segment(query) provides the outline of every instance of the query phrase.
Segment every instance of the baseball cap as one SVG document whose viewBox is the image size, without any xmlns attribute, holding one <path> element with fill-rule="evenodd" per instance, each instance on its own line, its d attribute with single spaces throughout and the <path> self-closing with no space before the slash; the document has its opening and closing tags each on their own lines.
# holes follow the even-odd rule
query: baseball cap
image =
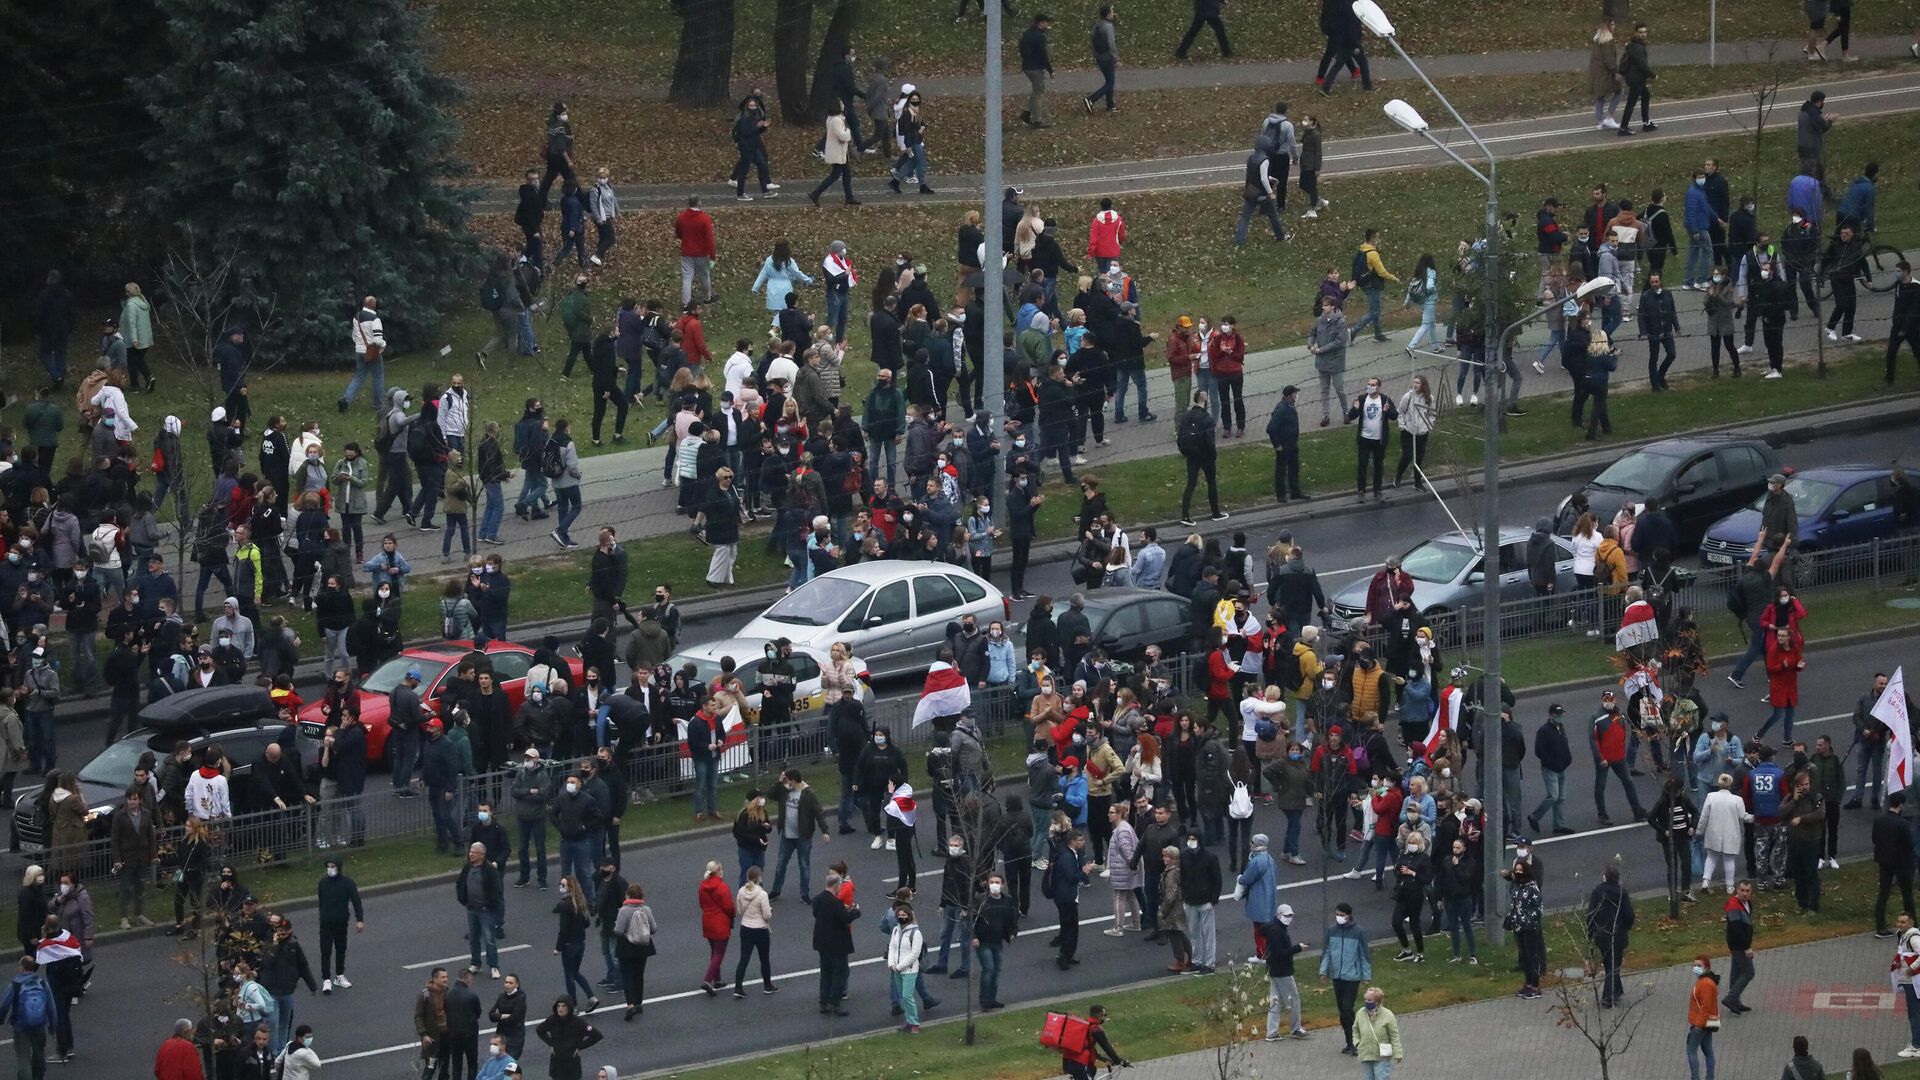
<svg viewBox="0 0 1920 1080">
<path fill-rule="evenodd" d="M 1061 759 L 1061 767 L 1069 769 L 1078 768 L 1082 762 L 1076 757 L 1072 756 L 1068 756 Z"/>
<path fill-rule="evenodd" d="M 423 681 L 423 676 L 421 670 L 417 667 L 410 667 L 405 674 L 406 679 L 417 681 Z"/>
<path fill-rule="evenodd" d="M 1294 918 L 1295 914 L 1290 905 L 1284 904 L 1280 904 L 1277 910 L 1278 918 L 1281 923 L 1290 925 Z"/>
<path fill-rule="evenodd" d="M 430 718 L 424 725 L 425 729 L 430 730 L 443 730 L 444 726 L 441 720 L 437 718 Z"/>
<path fill-rule="evenodd" d="M 1194 323 L 1191 317 L 1183 315 L 1176 320 L 1176 326 L 1182 329 L 1187 329 L 1193 327 Z"/>
<path fill-rule="evenodd" d="M 538 760 L 540 756 L 539 752 L 536 748 L 529 746 L 524 752 L 523 756 L 529 759 Z"/>
<path fill-rule="evenodd" d="M 1548 714 L 1551 716 L 1558 716 L 1565 714 L 1565 707 L 1558 703 L 1551 703 L 1548 708 Z"/>
<path fill-rule="evenodd" d="M 1780 473 L 1776 473 L 1769 476 L 1767 482 L 1772 485 L 1784 485 L 1786 481 L 1785 475 Z"/>
</svg>

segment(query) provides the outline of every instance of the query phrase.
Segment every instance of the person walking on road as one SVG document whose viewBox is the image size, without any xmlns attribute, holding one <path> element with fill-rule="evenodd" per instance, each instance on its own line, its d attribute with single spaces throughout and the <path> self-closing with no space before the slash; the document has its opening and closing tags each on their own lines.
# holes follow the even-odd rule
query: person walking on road
<svg viewBox="0 0 1920 1080">
<path fill-rule="evenodd" d="M 1101 7 L 1092 29 L 1091 48 L 1094 61 L 1102 76 L 1102 85 L 1082 100 L 1089 115 L 1093 110 L 1094 104 L 1104 97 L 1106 101 L 1106 112 L 1118 112 L 1114 96 L 1118 59 L 1116 34 L 1118 15 L 1111 3 Z"/>
<path fill-rule="evenodd" d="M 783 772 L 781 797 L 775 817 L 776 833 L 779 838 L 779 851 L 770 899 L 778 900 L 784 884 L 790 859 L 798 855 L 800 892 L 809 895 L 811 852 L 814 836 L 818 833 L 822 843 L 831 843 L 828 820 L 813 789 L 805 783 L 799 769 L 789 768 Z"/>
<path fill-rule="evenodd" d="M 643 1011 L 645 998 L 644 983 L 647 961 L 657 952 L 654 940 L 658 928 L 652 909 L 646 904 L 644 890 L 640 883 L 629 883 L 619 909 L 615 916 L 612 934 L 622 977 L 622 985 L 627 1005 L 622 1019 L 629 1022 Z"/>
<path fill-rule="evenodd" d="M 1641 131 L 1656 131 L 1658 126 L 1649 119 L 1650 99 L 1650 83 L 1657 77 L 1649 62 L 1648 49 L 1649 27 L 1644 23 L 1635 23 L 1633 36 L 1623 50 L 1619 64 L 1619 76 L 1626 86 L 1627 94 L 1617 135 L 1623 137 L 1633 134 L 1631 115 L 1637 100 L 1641 113 Z"/>
<path fill-rule="evenodd" d="M 467 854 L 467 862 L 456 879 L 457 900 L 465 911 L 470 955 L 469 972 L 478 971 L 482 965 L 483 954 L 491 978 L 499 979 L 497 943 L 493 934 L 495 923 L 494 912 L 504 909 L 503 886 L 500 873 L 494 863 L 488 860 L 486 846 L 477 842 L 470 845 Z"/>
<path fill-rule="evenodd" d="M 562 991 L 570 1003 L 573 999 L 573 988 L 577 985 L 586 996 L 589 1010 L 596 1009 L 599 1003 L 588 981 L 579 969 L 585 954 L 585 935 L 591 920 L 593 909 L 577 881 L 569 874 L 563 874 L 559 883 L 561 896 L 552 910 L 559 920 L 554 952 L 561 960 L 563 975 Z"/>
<path fill-rule="evenodd" d="M 709 947 L 709 959 L 700 988 L 710 997 L 716 996 L 720 985 L 720 974 L 727 946 L 732 934 L 736 913 L 734 898 L 725 881 L 722 866 L 718 861 L 708 861 L 697 891 L 698 906 L 701 916 L 701 932 Z"/>
<path fill-rule="evenodd" d="M 770 995 L 779 991 L 771 975 L 770 952 L 770 925 L 773 909 L 765 889 L 761 885 L 761 869 L 757 865 L 748 868 L 744 882 L 735 894 L 735 911 L 740 937 L 739 957 L 736 965 L 733 992 L 735 998 L 745 998 L 744 980 L 752 955 L 758 954 L 763 993 Z"/>
<path fill-rule="evenodd" d="M 860 916 L 859 904 L 844 902 L 840 896 L 841 876 L 830 870 L 824 879 L 823 889 L 811 898 L 811 907 L 813 918 L 812 945 L 819 959 L 819 1010 L 821 1014 L 842 1017 L 850 1015 L 842 1002 L 847 990 L 849 956 L 853 950 L 852 925 Z"/>
<path fill-rule="evenodd" d="M 894 996 L 901 1004 L 903 1012 L 901 1031 L 907 1034 L 917 1034 L 921 1031 L 919 1011 L 920 1003 L 917 987 L 925 944 L 922 933 L 914 918 L 913 910 L 910 904 L 903 902 L 894 907 L 894 925 L 889 936 L 886 959 Z"/>
<path fill-rule="evenodd" d="M 1019 39 L 1018 46 L 1021 69 L 1031 85 L 1025 108 L 1020 113 L 1021 122 L 1035 128 L 1047 128 L 1053 126 L 1046 113 L 1045 96 L 1053 73 L 1048 46 L 1048 33 L 1051 28 L 1051 19 L 1046 13 L 1038 13 Z"/>
<path fill-rule="evenodd" d="M 1554 703 L 1549 705 L 1547 718 L 1535 732 L 1534 756 L 1540 764 L 1543 799 L 1527 817 L 1530 828 L 1537 833 L 1542 829 L 1542 818 L 1551 810 L 1552 835 L 1571 835 L 1573 830 L 1566 826 L 1563 815 L 1565 800 L 1566 774 L 1572 762 L 1572 756 L 1564 725 L 1564 706 Z"/>
</svg>

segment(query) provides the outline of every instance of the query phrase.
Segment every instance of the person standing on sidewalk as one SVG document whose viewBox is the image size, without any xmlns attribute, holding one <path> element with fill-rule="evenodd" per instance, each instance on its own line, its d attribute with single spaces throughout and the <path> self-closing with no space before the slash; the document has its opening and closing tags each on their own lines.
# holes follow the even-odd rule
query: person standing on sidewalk
<svg viewBox="0 0 1920 1080">
<path fill-rule="evenodd" d="M 1727 992 L 1721 1003 L 1738 1016 L 1752 1010 L 1740 1000 L 1742 993 L 1754 978 L 1753 916 L 1752 901 L 1754 887 L 1751 881 L 1743 879 L 1736 884 L 1733 895 L 1729 897 L 1724 907 L 1725 939 L 1730 955 L 1730 974 Z"/>
<path fill-rule="evenodd" d="M 1117 13 L 1111 4 L 1102 5 L 1092 29 L 1091 46 L 1093 58 L 1103 77 L 1102 85 L 1082 100 L 1087 112 L 1091 114 L 1095 103 L 1104 97 L 1106 101 L 1106 112 L 1118 112 L 1114 94 L 1118 59 L 1116 33 Z"/>
<path fill-rule="evenodd" d="M 1314 358 L 1314 366 L 1319 379 L 1322 414 L 1319 427 L 1329 427 L 1331 405 L 1337 401 L 1344 401 L 1344 375 L 1346 367 L 1346 352 L 1352 336 L 1339 301 L 1332 297 L 1322 295 L 1319 304 L 1320 315 L 1309 332 L 1307 348 Z"/>
<path fill-rule="evenodd" d="M 1394 1064 L 1404 1061 L 1404 1049 L 1396 1016 L 1384 1006 L 1385 992 L 1378 987 L 1369 987 L 1365 992 L 1363 1009 L 1354 1017 L 1353 1036 L 1366 1080 L 1390 1080 Z"/>
<path fill-rule="evenodd" d="M 1358 502 L 1366 500 L 1366 481 L 1369 464 L 1372 470 L 1373 497 L 1375 501 L 1383 501 L 1382 489 L 1384 469 L 1387 425 L 1398 419 L 1398 412 L 1393 403 L 1382 394 L 1380 380 L 1376 377 L 1369 377 L 1365 394 L 1356 398 L 1346 413 L 1345 422 L 1356 423 L 1356 490 Z"/>
<path fill-rule="evenodd" d="M 1379 253 L 1379 229 L 1370 228 L 1365 231 L 1363 243 L 1358 248 L 1353 259 L 1352 280 L 1365 296 L 1367 301 L 1367 313 L 1349 328 L 1348 344 L 1355 341 L 1363 329 L 1371 324 L 1376 342 L 1384 342 L 1390 340 L 1382 326 L 1382 294 L 1386 284 L 1399 284 L 1400 280 L 1389 272 Z"/>
<path fill-rule="evenodd" d="M 1636 23 L 1632 40 L 1626 46 L 1622 53 L 1619 65 L 1619 74 L 1627 89 L 1627 97 L 1621 112 L 1621 121 L 1617 135 L 1624 137 L 1633 134 L 1631 123 L 1632 110 L 1637 100 L 1641 111 L 1641 127 L 1643 131 L 1656 131 L 1658 126 L 1649 119 L 1650 97 L 1649 85 L 1656 77 L 1648 58 L 1649 29 L 1645 23 Z"/>
<path fill-rule="evenodd" d="M 1030 83 L 1030 92 L 1025 107 L 1020 114 L 1021 121 L 1035 128 L 1045 128 L 1053 126 L 1046 116 L 1045 99 L 1048 84 L 1053 74 L 1048 46 L 1048 32 L 1051 27 L 1051 18 L 1043 12 L 1035 15 L 1032 24 L 1022 34 L 1018 43 L 1018 48 L 1022 71 Z"/>
<path fill-rule="evenodd" d="M 1856 344 L 1864 339 L 1853 332 L 1857 303 L 1856 279 L 1863 277 L 1871 284 L 1871 271 L 1865 262 L 1865 246 L 1851 224 L 1842 224 L 1821 258 L 1821 272 L 1832 286 L 1833 304 L 1826 323 L 1826 334 L 1829 341 L 1845 340 Z"/>
<path fill-rule="evenodd" d="M 1719 1006 L 1716 1002 L 1718 978 L 1711 968 L 1710 957 L 1701 955 L 1696 957 L 1691 970 L 1695 980 L 1687 1006 L 1688 1029 L 1686 1039 L 1686 1056 L 1691 1080 L 1700 1080 L 1696 1054 L 1704 1057 L 1706 1064 L 1706 1080 L 1714 1080 L 1713 1034 L 1720 1026 Z M 1747 1010 L 1742 1007 L 1734 1009 L 1736 1015 Z"/>
<path fill-rule="evenodd" d="M 1323 990 L 1329 981 L 1332 986 L 1345 1045 L 1340 1053 L 1357 1058 L 1358 1052 L 1355 1043 L 1355 1005 L 1361 983 L 1373 979 L 1369 940 L 1355 922 L 1352 904 L 1342 901 L 1335 906 L 1333 924 L 1328 930 L 1319 970 Z"/>
<path fill-rule="evenodd" d="M 1266 430 L 1269 441 L 1275 453 L 1273 487 L 1276 502 L 1307 499 L 1300 480 L 1299 418 L 1296 406 L 1298 387 L 1290 384 L 1283 388 L 1280 399 L 1270 416 Z"/>
<path fill-rule="evenodd" d="M 1893 884 L 1897 881 L 1902 893 L 1902 919 L 1907 920 L 1913 908 L 1915 855 L 1906 821 L 1902 816 L 1907 794 L 1903 792 L 1896 792 L 1888 796 L 1885 809 L 1875 814 L 1871 829 L 1873 857 L 1878 870 L 1878 882 L 1874 912 L 1875 937 L 1894 937 L 1893 931 L 1887 929 L 1885 915 L 1887 901 Z M 1915 1011 L 1909 1000 L 1909 1014 L 1919 1026 L 1920 1017 L 1912 1017 Z M 1920 1045 L 1920 1026 L 1916 1027 L 1915 1045 Z"/>
<path fill-rule="evenodd" d="M 1222 16 L 1225 0 L 1194 0 L 1192 19 L 1180 43 L 1174 51 L 1174 58 L 1184 61 L 1202 26 L 1212 27 L 1222 60 L 1229 59 L 1234 55 Z"/>
<path fill-rule="evenodd" d="M 1186 465 L 1187 481 L 1182 500 L 1181 524 L 1191 526 L 1195 524 L 1191 514 L 1192 497 L 1200 476 L 1205 475 L 1212 520 L 1225 520 L 1229 515 L 1220 508 L 1216 468 L 1217 457 L 1216 436 L 1206 394 L 1198 391 L 1193 396 L 1191 406 L 1181 417 L 1177 426 L 1176 445 Z"/>
<path fill-rule="evenodd" d="M 1920 928 L 1916 928 L 1913 913 L 1904 911 L 1897 918 L 1897 946 L 1890 966 L 1891 982 L 1903 999 L 1909 1027 L 1909 1044 L 1898 1053 L 1901 1058 L 1920 1058 L 1920 986 L 1916 986 L 1915 979 L 1920 976 Z"/>
</svg>

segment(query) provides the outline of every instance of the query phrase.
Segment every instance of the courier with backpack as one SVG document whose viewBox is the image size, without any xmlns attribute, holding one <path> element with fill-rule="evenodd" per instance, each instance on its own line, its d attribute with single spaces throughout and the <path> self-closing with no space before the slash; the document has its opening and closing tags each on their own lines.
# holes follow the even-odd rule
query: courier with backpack
<svg viewBox="0 0 1920 1080">
<path fill-rule="evenodd" d="M 1056 1050 L 1061 1054 L 1063 1071 L 1074 1080 L 1092 1080 L 1095 1066 L 1104 1060 L 1110 1067 L 1131 1068 L 1131 1062 L 1119 1055 L 1104 1032 L 1104 1022 L 1108 1014 L 1102 1005 L 1094 1004 L 1085 1019 L 1062 1013 L 1047 1013 L 1038 1041 L 1043 1048 Z"/>
</svg>

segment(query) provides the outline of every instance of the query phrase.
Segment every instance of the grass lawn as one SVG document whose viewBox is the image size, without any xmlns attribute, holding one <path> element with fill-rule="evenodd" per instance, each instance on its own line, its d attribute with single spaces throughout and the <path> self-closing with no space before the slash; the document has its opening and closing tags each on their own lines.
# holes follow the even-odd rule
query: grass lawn
<svg viewBox="0 0 1920 1080">
<path fill-rule="evenodd" d="M 1302 87 L 1237 87 L 1235 105 L 1222 108 L 1220 88 L 1123 92 L 1119 113 L 1085 116 L 1077 92 L 1051 95 L 1049 107 L 1059 126 L 1047 132 L 1027 131 L 1017 121 L 1026 101 L 1024 87 L 1005 96 L 1004 164 L 1010 175 L 1034 169 L 1250 149 L 1262 119 L 1275 100 L 1290 99 L 1293 118 L 1310 111 L 1318 120 L 1332 149 L 1341 139 L 1395 131 L 1380 109 L 1387 97 L 1402 97 L 1431 119 L 1446 116 L 1445 108 L 1420 84 L 1408 80 L 1376 94 L 1340 93 L 1323 99 Z M 736 156 L 728 135 L 732 106 L 699 111 L 650 102 L 641 110 L 631 99 L 603 89 L 582 91 L 570 99 L 583 175 L 605 165 L 618 182 L 715 184 L 729 174 Z M 520 173 L 534 164 L 531 139 L 513 137 L 545 116 L 551 94 L 522 84 L 502 85 L 480 80 L 456 111 L 463 133 L 459 148 L 480 178 L 517 185 Z M 1478 123 L 1591 109 L 1584 66 L 1577 72 L 1440 79 L 1439 85 L 1460 112 Z M 984 164 L 979 99 L 926 97 L 931 180 L 939 188 L 941 175 L 981 172 Z M 786 184 L 788 196 L 804 195 L 826 170 L 810 154 L 820 131 L 777 122 L 766 137 L 774 178 Z M 1771 77 L 1768 65 L 1683 66 L 1660 71 L 1659 87 L 1664 101 L 1735 91 Z M 879 154 L 856 161 L 855 172 L 864 177 L 880 176 L 893 158 Z M 1848 65 L 1849 77 L 1897 67 L 1902 61 L 1886 60 Z M 1804 92 L 1783 88 L 1778 118 L 1789 120 Z M 1816 69 L 1797 60 L 1784 74 L 1797 82 L 1813 82 Z M 871 137 L 870 124 L 861 111 L 862 137 Z"/>
<path fill-rule="evenodd" d="M 609 0 L 584 0 L 558 7 L 529 0 L 467 0 L 434 8 L 439 67 L 453 72 L 545 79 L 555 90 L 616 79 L 664 85 L 671 75 L 681 21 L 664 0 L 625 5 Z M 1486 0 L 1465 19 L 1449 0 L 1397 0 L 1386 7 L 1407 50 L 1415 55 L 1584 47 L 1598 7 L 1586 0 Z M 862 59 L 887 55 L 903 78 L 976 71 L 983 53 L 983 20 L 976 14 L 959 24 L 951 2 L 924 7 L 866 3 L 859 8 L 853 41 Z M 1287 0 L 1270 7 L 1227 6 L 1225 16 L 1236 60 L 1317 59 L 1323 48 L 1316 0 Z M 1185 0 L 1150 0 L 1123 8 L 1119 40 L 1122 86 L 1128 65 L 1167 65 L 1191 15 Z M 736 1 L 733 70 L 736 82 L 772 72 L 775 0 Z M 1718 38 L 1724 42 L 1796 37 L 1805 25 L 1796 8 L 1779 4 L 1721 4 L 1718 9 Z M 1090 68 L 1087 34 L 1100 0 L 1067 0 L 1045 6 L 1053 19 L 1052 54 L 1056 69 Z M 1666 0 L 1634 12 L 1654 26 L 1653 64 L 1660 65 L 1660 42 L 1705 41 L 1709 35 L 1708 0 Z M 1858 34 L 1908 33 L 1912 28 L 1912 3 L 1860 5 L 1853 26 Z M 1003 21 L 1003 62 L 1018 68 L 1017 40 L 1037 8 L 1021 4 L 1022 15 Z M 1203 30 L 1191 54 L 1196 63 L 1218 60 L 1212 34 Z M 816 43 L 833 5 L 818 5 L 812 23 Z M 1390 47 L 1370 39 L 1369 56 L 1391 55 Z"/>
<path fill-rule="evenodd" d="M 1037 1080 L 1057 1074 L 1057 1062 L 1038 1049 L 1036 1038 L 1046 1011 L 1069 1011 L 1081 1014 L 1097 999 L 1114 1019 L 1108 1028 L 1126 1055 L 1137 1062 L 1223 1043 L 1220 1027 L 1204 1019 L 1204 1010 L 1228 989 L 1226 975 L 1198 980 L 1174 977 L 1148 988 L 1069 997 L 1040 1007 L 985 1014 L 978 1019 L 975 1045 L 964 1046 L 962 1023 L 940 1023 L 928 1027 L 919 1039 L 902 1039 L 892 1032 L 755 1058 L 750 1065 L 722 1065 L 675 1074 L 683 1080 L 728 1080 L 748 1073 L 762 1080 L 802 1080 L 815 1076 L 911 1076 L 923 1080 Z M 1388 1004 L 1399 1014 L 1509 995 L 1517 985 L 1512 948 L 1494 949 L 1482 943 L 1478 968 L 1429 963 L 1424 968 L 1390 963 L 1391 952 L 1374 947 L 1374 983 L 1386 991 Z M 1852 863 L 1823 876 L 1823 911 L 1807 919 L 1783 914 L 1784 897 L 1763 893 L 1756 902 L 1756 941 L 1769 948 L 1856 934 L 1870 922 L 1874 875 L 1871 863 Z M 1638 901 L 1639 928 L 1633 933 L 1626 963 L 1629 972 L 1684 962 L 1698 953 L 1725 951 L 1719 904 L 1710 898 L 1683 907 L 1679 921 L 1666 920 L 1664 899 Z M 1553 1003 L 1553 971 L 1578 965 L 1584 938 L 1583 918 L 1564 914 L 1549 919 L 1545 935 L 1548 951 L 1547 1005 Z M 1338 1020 L 1331 992 L 1304 989 L 1304 1018 L 1309 1029 L 1335 1029 Z M 1222 942 L 1244 943 L 1245 920 L 1229 915 L 1222 920 Z M 1266 992 L 1263 969 L 1250 985 L 1262 1013 Z M 1363 926 L 1371 938 L 1384 936 L 1386 926 Z M 1304 936 L 1319 942 L 1322 928 L 1308 925 Z M 1029 938 L 1010 947 L 1018 950 L 1042 947 Z M 1314 975 L 1302 972 L 1302 988 L 1314 986 Z M 1430 938 L 1430 949 L 1445 950 L 1445 944 Z M 956 995 L 948 1011 L 961 1011 Z M 1637 836 L 1632 842 L 1651 846 L 1651 841 Z"/>
</svg>

